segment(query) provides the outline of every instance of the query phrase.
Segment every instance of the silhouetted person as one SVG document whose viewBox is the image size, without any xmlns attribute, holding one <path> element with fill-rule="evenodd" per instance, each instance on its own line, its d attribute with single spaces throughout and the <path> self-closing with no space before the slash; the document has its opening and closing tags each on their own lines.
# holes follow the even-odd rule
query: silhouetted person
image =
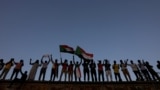
<svg viewBox="0 0 160 90">
<path fill-rule="evenodd" d="M 97 76 L 96 69 L 96 65 L 94 61 L 92 60 L 91 59 L 90 68 L 92 80 L 93 82 L 97 82 Z"/>
<path fill-rule="evenodd" d="M 5 64 L 3 61 L 5 60 L 1 59 L 0 60 L 0 72 L 2 70 Z"/>
<path fill-rule="evenodd" d="M 120 83 L 122 81 L 119 70 L 120 67 L 119 64 L 115 63 L 117 62 L 115 60 L 114 63 L 112 67 L 114 71 L 115 79 L 117 82 L 118 80 L 116 79 L 119 79 Z"/>
<path fill-rule="evenodd" d="M 160 71 L 160 61 L 157 61 L 157 67 Z"/>
<path fill-rule="evenodd" d="M 45 80 L 46 70 L 47 70 L 48 65 L 50 61 L 50 58 L 49 55 L 47 56 L 49 60 L 49 61 L 46 60 L 43 62 L 43 59 L 45 56 L 42 56 L 42 59 L 41 59 L 41 65 L 42 65 L 41 70 L 40 70 L 39 81 L 41 80 L 41 77 L 42 77 L 42 81 L 44 81 Z M 42 76 L 43 76 L 43 77 Z"/>
<path fill-rule="evenodd" d="M 73 67 L 74 65 L 71 60 L 70 63 L 68 66 L 68 81 L 73 81 Z"/>
<path fill-rule="evenodd" d="M 109 81 L 109 77 L 110 77 L 110 81 L 112 81 L 112 76 L 111 67 L 110 69 L 111 65 L 108 60 L 104 60 L 103 63 L 104 61 L 105 70 L 107 81 Z"/>
<path fill-rule="evenodd" d="M 8 60 L 7 64 L 6 62 L 5 65 L 0 76 L 0 78 L 2 78 L 4 80 L 6 76 L 10 70 L 13 65 L 14 65 L 13 60 L 14 62 L 14 58 L 11 58 L 9 62 Z M 3 78 L 1 77 L 3 76 Z"/>
<path fill-rule="evenodd" d="M 88 78 L 88 82 L 90 78 L 89 75 L 89 61 L 85 60 L 84 61 L 83 65 L 82 63 L 83 68 L 84 80 L 85 82 L 86 80 L 86 75 Z"/>
<path fill-rule="evenodd" d="M 12 79 L 15 73 L 15 78 L 17 78 L 18 74 L 20 71 L 23 65 L 24 65 L 23 60 L 20 60 L 20 62 L 14 62 L 15 66 L 16 65 L 12 73 L 10 80 L 12 80 Z"/>
<path fill-rule="evenodd" d="M 60 76 L 60 80 L 58 81 L 61 81 L 62 75 L 65 74 L 64 81 L 66 81 L 67 74 L 68 66 L 68 60 L 67 59 L 63 62 L 62 63 L 62 59 L 61 57 L 61 62 L 62 68 Z"/>
<path fill-rule="evenodd" d="M 146 80 L 149 81 L 151 80 L 151 78 L 145 66 L 144 62 L 142 63 L 139 59 L 138 61 L 138 65 Z"/>
<path fill-rule="evenodd" d="M 11 82 L 8 87 L 9 88 L 11 88 L 14 83 L 19 83 L 21 84 L 17 87 L 20 88 L 21 88 L 22 84 L 23 85 L 27 78 L 27 71 L 26 71 L 23 73 L 20 69 L 21 76 L 22 74 L 21 78 L 16 78 L 12 81 Z"/>
<path fill-rule="evenodd" d="M 42 66 L 41 65 L 39 62 L 39 60 L 37 60 L 33 63 L 32 64 L 32 59 L 30 59 L 30 63 L 28 64 L 32 65 L 32 69 L 31 67 L 29 75 L 28 78 L 28 80 L 33 81 L 35 78 L 37 71 L 38 67 Z"/>
<path fill-rule="evenodd" d="M 102 62 L 100 60 L 97 65 L 98 67 L 98 77 L 100 83 L 101 81 L 101 77 L 103 82 L 104 82 L 104 73 L 103 68 L 104 64 L 100 63 Z"/>
<path fill-rule="evenodd" d="M 120 66 L 124 76 L 125 76 L 126 81 L 132 81 L 130 75 L 130 74 L 127 68 L 127 64 L 128 58 L 127 61 L 123 62 L 124 61 L 120 60 Z"/>
<path fill-rule="evenodd" d="M 160 80 L 160 78 L 157 72 L 154 70 L 152 64 L 151 66 L 147 60 L 145 63 L 145 65 L 150 73 L 154 81 L 155 81 L 157 80 L 155 79 Z"/>
<path fill-rule="evenodd" d="M 136 80 L 139 80 L 144 81 L 144 80 L 141 74 L 137 65 L 138 64 L 133 63 L 132 59 L 130 62 L 132 64 L 128 64 L 132 69 L 132 70 L 134 73 L 136 77 Z"/>
<path fill-rule="evenodd" d="M 52 59 L 52 55 L 51 57 L 52 67 L 51 72 L 50 81 L 55 81 L 55 77 L 58 78 L 58 74 L 59 68 L 60 62 L 59 64 L 57 59 L 56 58 L 54 62 Z"/>
<path fill-rule="evenodd" d="M 81 73 L 80 66 L 82 62 L 82 58 L 80 62 L 80 64 L 77 60 L 76 63 L 73 55 L 73 62 L 75 67 L 74 70 L 75 81 L 77 82 L 77 78 L 78 78 L 80 83 L 81 80 Z"/>
</svg>

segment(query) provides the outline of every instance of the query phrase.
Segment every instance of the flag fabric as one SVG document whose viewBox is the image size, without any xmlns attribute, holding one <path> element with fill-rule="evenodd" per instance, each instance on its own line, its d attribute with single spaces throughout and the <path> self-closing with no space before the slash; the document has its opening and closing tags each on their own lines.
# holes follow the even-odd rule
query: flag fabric
<svg viewBox="0 0 160 90">
<path fill-rule="evenodd" d="M 84 51 L 81 47 L 77 46 L 75 53 L 75 54 L 81 58 L 85 59 L 86 60 L 92 60 L 93 58 L 93 54 L 89 53 L 86 53 L 85 50 Z"/>
<path fill-rule="evenodd" d="M 71 47 L 67 45 L 60 45 L 59 48 L 60 48 L 60 52 L 69 53 L 74 54 L 74 49 Z"/>
</svg>

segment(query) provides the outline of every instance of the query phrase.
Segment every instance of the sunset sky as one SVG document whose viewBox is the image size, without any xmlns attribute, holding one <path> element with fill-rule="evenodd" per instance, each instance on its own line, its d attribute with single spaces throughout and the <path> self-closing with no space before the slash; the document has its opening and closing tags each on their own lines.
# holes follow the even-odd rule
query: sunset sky
<svg viewBox="0 0 160 90">
<path fill-rule="evenodd" d="M 52 54 L 54 59 L 60 59 L 59 45 L 64 44 L 68 45 L 76 49 L 77 46 L 79 46 L 89 53 L 94 53 L 94 61 L 101 60 L 108 59 L 112 65 L 115 59 L 119 64 L 119 60 L 127 60 L 125 59 L 133 60 L 136 64 L 138 59 L 148 61 L 158 73 L 159 71 L 156 66 L 156 61 L 160 59 L 160 0 L 135 0 L 131 1 L 127 0 L 44 0 L 1 0 L 0 5 L 0 58 L 4 59 L 4 63 L 10 60 L 10 58 L 15 58 L 15 61 L 24 60 L 24 65 L 22 70 L 27 70 L 29 74 L 31 67 L 29 64 L 29 59 L 32 58 L 34 62 L 37 59 L 41 59 L 42 55 L 47 54 Z M 63 59 L 72 60 L 72 54 L 65 53 L 61 53 Z M 51 62 L 48 67 L 47 72 L 46 80 L 49 80 L 51 67 Z M 133 80 L 135 80 L 135 76 L 132 72 L 130 67 L 127 68 L 131 71 L 130 72 Z M 8 80 L 11 75 L 13 68 L 13 66 L 7 77 Z M 36 80 L 38 79 L 40 67 L 37 73 Z M 121 72 L 121 77 L 125 80 L 123 75 Z M 75 60 L 80 60 L 77 56 Z M 83 75 L 81 79 L 83 80 Z"/>
</svg>

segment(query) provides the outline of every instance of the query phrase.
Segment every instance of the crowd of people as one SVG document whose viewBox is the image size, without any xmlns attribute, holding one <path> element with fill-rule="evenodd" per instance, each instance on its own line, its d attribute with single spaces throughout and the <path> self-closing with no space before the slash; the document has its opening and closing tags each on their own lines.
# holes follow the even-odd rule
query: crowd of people
<svg viewBox="0 0 160 90">
<path fill-rule="evenodd" d="M 5 64 L 3 59 L 0 59 L 0 72 L 1 70 L 0 79 L 5 81 L 6 77 L 12 66 L 14 66 L 14 68 L 10 78 L 11 81 L 20 81 L 22 82 L 26 80 L 33 81 L 35 80 L 35 78 L 37 71 L 38 68 L 41 67 L 39 76 L 38 80 L 40 81 L 44 81 L 48 65 L 51 63 L 52 65 L 50 76 L 50 81 L 52 82 L 56 81 L 55 78 L 58 78 L 61 82 L 63 78 L 65 80 L 63 81 L 73 82 L 73 80 L 76 82 L 81 82 L 82 73 L 84 78 L 84 82 L 90 81 L 93 82 L 108 82 L 113 81 L 113 77 L 112 72 L 112 70 L 115 78 L 116 83 L 117 82 L 119 82 L 123 81 L 121 77 L 120 71 L 122 71 L 122 73 L 127 81 L 133 81 L 127 66 L 130 66 L 135 76 L 137 81 L 159 81 L 160 79 L 160 78 L 157 72 L 154 70 L 152 65 L 147 61 L 142 60 L 138 60 L 137 63 L 133 62 L 131 59 L 129 63 L 128 61 L 130 60 L 121 60 L 120 61 L 118 64 L 116 60 L 113 61 L 113 64 L 110 64 L 110 61 L 106 59 L 104 60 L 98 60 L 98 64 L 97 62 L 96 64 L 94 60 L 87 60 L 81 59 L 77 61 L 76 62 L 74 57 L 73 55 L 73 60 L 70 60 L 68 64 L 68 59 L 62 60 L 62 57 L 61 60 L 56 59 L 54 60 L 53 61 L 52 55 L 46 55 L 42 56 L 41 60 L 36 60 L 34 63 L 31 58 L 29 64 L 32 65 L 28 75 L 28 71 L 22 71 L 22 68 L 24 64 L 24 62 L 25 61 L 21 60 L 18 62 L 15 61 L 14 58 L 12 58 L 7 62 Z M 156 68 L 160 69 L 160 61 L 157 61 L 157 66 Z M 17 77 L 20 72 L 22 76 L 19 80 Z M 59 69 L 60 65 L 62 68 L 59 76 Z M 83 68 L 83 70 L 81 70 L 80 66 L 84 67 Z M 48 60 L 44 60 L 44 58 L 48 58 Z M 106 76 L 106 80 L 105 81 L 104 76 Z M 91 79 L 90 77 L 91 75 Z"/>
</svg>

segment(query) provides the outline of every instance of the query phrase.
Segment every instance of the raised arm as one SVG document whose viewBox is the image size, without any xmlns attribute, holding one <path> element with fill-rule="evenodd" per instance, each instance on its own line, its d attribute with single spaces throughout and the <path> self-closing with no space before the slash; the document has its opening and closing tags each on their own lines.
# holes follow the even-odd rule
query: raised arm
<svg viewBox="0 0 160 90">
<path fill-rule="evenodd" d="M 49 60 L 47 64 L 49 64 L 51 60 L 51 58 L 49 56 L 48 54 L 48 56 Z"/>
<path fill-rule="evenodd" d="M 54 63 L 52 56 L 52 54 L 50 57 L 52 64 Z"/>
<path fill-rule="evenodd" d="M 41 61 L 41 63 L 45 63 L 43 61 L 44 56 L 42 56 Z"/>
<path fill-rule="evenodd" d="M 82 63 L 82 57 L 81 60 L 79 64 L 80 66 Z"/>
<path fill-rule="evenodd" d="M 75 62 L 74 55 L 73 58 L 73 63 L 76 64 Z"/>
</svg>

